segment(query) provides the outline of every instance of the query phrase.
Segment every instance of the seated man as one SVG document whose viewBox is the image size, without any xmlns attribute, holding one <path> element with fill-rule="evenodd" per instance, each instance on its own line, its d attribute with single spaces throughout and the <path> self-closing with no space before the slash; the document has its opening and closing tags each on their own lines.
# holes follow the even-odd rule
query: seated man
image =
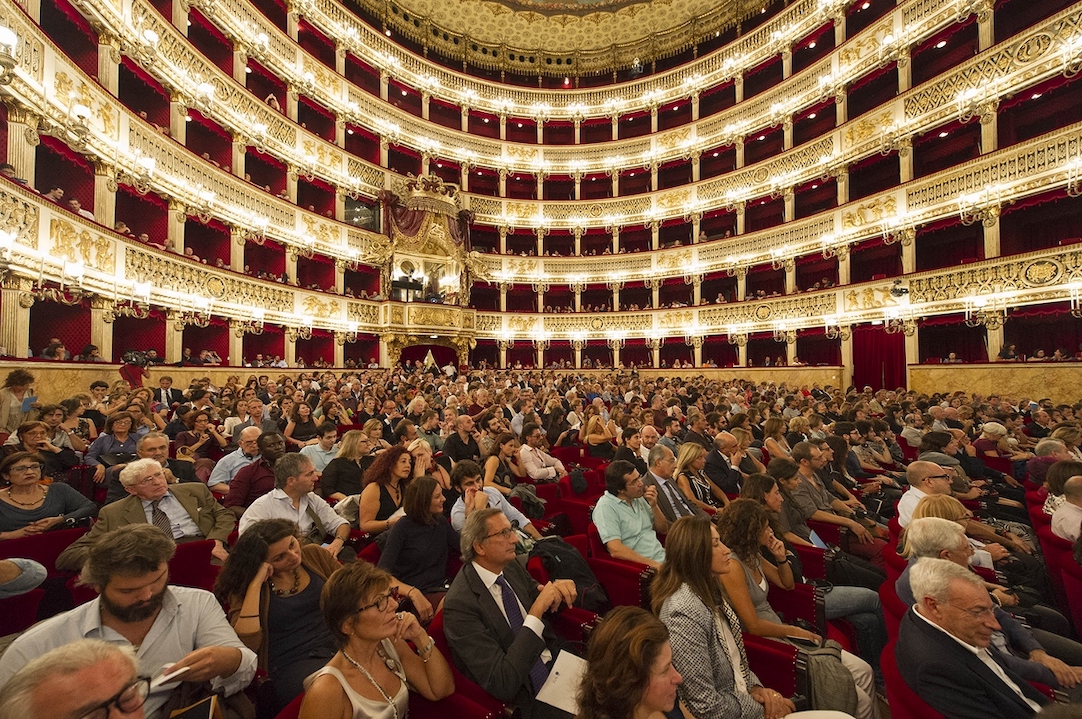
<svg viewBox="0 0 1082 719">
<path fill-rule="evenodd" d="M 99 712 L 112 712 L 114 706 L 122 719 L 145 719 L 144 704 L 150 680 L 138 676 L 138 666 L 134 649 L 129 646 L 119 646 L 97 639 L 81 639 L 72 643 L 52 650 L 33 660 L 17 672 L 0 692 L 0 719 L 23 719 L 27 717 L 70 717 L 99 716 Z"/>
<path fill-rule="evenodd" d="M 162 466 L 168 484 L 200 482 L 195 473 L 193 463 L 169 458 L 169 438 L 162 432 L 149 432 L 137 441 L 136 452 L 140 459 L 153 459 Z M 107 469 L 106 474 L 108 485 L 106 504 L 112 503 L 128 496 L 128 492 L 120 479 L 120 473 L 126 465 L 121 464 Z"/>
<path fill-rule="evenodd" d="M 902 620 L 895 652 L 899 670 L 909 687 L 934 709 L 949 719 L 976 719 L 993 715 L 1000 719 L 1028 719 L 1036 715 L 1049 700 L 1013 671 L 997 662 L 988 647 L 999 624 L 993 611 L 994 605 L 981 579 L 969 570 L 947 560 L 926 558 L 918 561 L 910 570 L 910 584 L 916 603 Z"/>
<path fill-rule="evenodd" d="M 467 520 L 461 536 L 463 567 L 454 580 L 444 602 L 444 631 L 455 663 L 462 672 L 498 700 L 514 704 L 521 709 L 524 719 L 539 719 L 543 717 L 571 717 L 566 713 L 534 698 L 549 674 L 549 666 L 559 651 L 559 642 L 544 620 L 544 614 L 573 604 L 577 592 L 571 580 L 559 580 L 540 587 L 515 559 L 516 536 L 506 516 L 497 509 L 487 508 L 473 512 Z"/>
<path fill-rule="evenodd" d="M 657 495 L 657 503 L 667 521 L 672 524 L 681 517 L 692 515 L 705 515 L 705 511 L 687 498 L 683 493 L 673 476 L 677 461 L 672 451 L 660 441 L 648 454 L 648 473 L 643 479 L 647 488 L 653 487 Z"/>
<path fill-rule="evenodd" d="M 140 675 L 153 676 L 185 667 L 191 667 L 182 677 L 185 682 L 210 682 L 214 690 L 230 696 L 244 689 L 254 677 L 257 661 L 255 653 L 243 645 L 228 622 L 222 608 L 210 591 L 169 585 L 169 562 L 175 551 L 175 542 L 151 524 L 135 524 L 101 534 L 89 550 L 80 581 L 98 591 L 99 598 L 39 623 L 19 636 L 0 658 L 0 685 L 5 685 L 22 666 L 52 650 L 83 639 L 102 639 L 116 645 L 136 647 Z M 150 693 L 144 708 L 147 718 L 164 719 L 160 711 L 177 685 L 171 682 Z"/>
<path fill-rule="evenodd" d="M 275 464 L 285 452 L 286 445 L 284 437 L 277 431 L 261 434 L 257 441 L 260 457 L 238 471 L 229 485 L 229 490 L 221 503 L 229 509 L 239 518 L 252 503 L 275 488 Z"/>
<path fill-rule="evenodd" d="M 229 484 L 241 469 L 258 460 L 260 456 L 258 446 L 258 440 L 262 433 L 258 427 L 247 427 L 239 433 L 238 448 L 226 455 L 216 463 L 207 482 L 207 486 L 217 495 L 226 495 L 229 491 Z"/>
<path fill-rule="evenodd" d="M 479 465 L 471 460 L 463 460 L 455 464 L 451 474 L 452 487 L 461 495 L 452 507 L 450 519 L 452 527 L 457 531 L 462 531 L 468 516 L 476 510 L 488 507 L 501 510 L 512 524 L 535 539 L 540 539 L 541 535 L 528 519 L 496 489 L 484 487 L 483 473 Z"/>
<path fill-rule="evenodd" d="M 276 461 L 274 468 L 275 488 L 252 503 L 241 517 L 238 530 L 241 534 L 256 521 L 275 518 L 286 518 L 298 524 L 301 537 L 312 543 L 321 544 L 332 534 L 334 539 L 325 545 L 326 552 L 337 558 L 350 534 L 350 523 L 337 513 L 320 497 L 313 492 L 317 474 L 311 460 L 297 453 L 289 453 Z"/>
<path fill-rule="evenodd" d="M 56 568 L 67 571 L 80 571 L 91 546 L 104 534 L 120 527 L 137 524 L 149 524 L 161 529 L 170 538 L 177 541 L 215 540 L 212 556 L 223 562 L 227 556 L 225 542 L 235 526 L 235 517 L 215 501 L 207 488 L 200 483 L 168 484 L 162 466 L 152 459 L 140 459 L 128 464 L 120 474 L 120 480 L 129 493 L 128 497 L 103 507 L 92 529 L 77 540 L 60 554 L 56 562 Z"/>
<path fill-rule="evenodd" d="M 331 422 L 323 422 L 317 428 L 319 440 L 317 444 L 306 446 L 300 449 L 300 454 L 308 457 L 312 460 L 317 472 L 321 474 L 329 462 L 337 456 L 338 449 L 337 444 L 338 439 L 337 426 Z"/>
<path fill-rule="evenodd" d="M 740 443 L 732 433 L 723 430 L 715 435 L 713 441 L 713 447 L 708 453 L 705 460 L 704 472 L 711 482 L 727 494 L 739 494 L 743 479 L 743 475 L 739 467 L 745 454 L 740 447 Z"/>
<path fill-rule="evenodd" d="M 997 605 L 993 610 L 1000 628 L 996 633 L 991 647 L 998 661 L 1028 681 L 1036 681 L 1052 687 L 1068 689 L 1072 700 L 1078 701 L 1082 696 L 1082 668 L 1067 663 L 1082 663 L 1082 645 L 1054 632 L 1029 627 Z M 960 524 L 933 516 L 914 520 L 906 532 L 909 564 L 895 583 L 896 595 L 910 607 L 915 603 L 910 583 L 910 568 L 919 560 L 925 558 L 946 559 L 968 569 L 974 552 Z M 1011 606 L 1013 594 L 997 587 L 994 598 L 1005 606 Z M 1061 616 L 1062 624 L 1060 632 L 1067 634 L 1071 630 Z"/>
<path fill-rule="evenodd" d="M 656 486 L 646 487 L 634 466 L 629 462 L 617 459 L 608 466 L 605 473 L 606 492 L 598 499 L 592 514 L 592 520 L 598 530 L 601 539 L 613 558 L 641 563 L 659 568 L 665 559 L 665 552 L 657 537 L 657 533 L 665 533 L 668 528 L 668 522 L 658 506 Z"/>
<path fill-rule="evenodd" d="M 534 481 L 545 480 L 557 480 L 568 474 L 562 462 L 542 449 L 543 441 L 543 436 L 540 428 L 537 424 L 530 422 L 523 427 L 522 438 L 522 445 L 519 450 L 520 465 Z"/>
<path fill-rule="evenodd" d="M 1077 541 L 1082 530 L 1082 476 L 1076 476 L 1069 477 L 1064 484 L 1063 496 L 1065 501 L 1056 509 L 1052 516 L 1051 527 L 1053 533 L 1060 538 L 1073 542 Z"/>
</svg>

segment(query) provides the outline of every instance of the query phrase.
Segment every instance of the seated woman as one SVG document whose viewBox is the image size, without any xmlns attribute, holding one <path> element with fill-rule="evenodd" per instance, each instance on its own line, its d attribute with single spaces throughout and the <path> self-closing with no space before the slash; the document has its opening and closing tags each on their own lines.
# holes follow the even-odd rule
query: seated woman
<svg viewBox="0 0 1082 719">
<path fill-rule="evenodd" d="M 766 508 L 750 499 L 738 499 L 714 517 L 720 540 L 731 548 L 733 560 L 742 571 L 734 571 L 722 577 L 721 581 L 745 630 L 757 636 L 782 640 L 793 638 L 813 641 L 818 647 L 823 637 L 799 627 L 784 623 L 767 601 L 769 585 L 791 590 L 795 585 L 795 579 L 783 544 L 775 536 L 770 526 Z M 857 696 L 857 719 L 873 719 L 878 716 L 873 668 L 866 661 L 844 650 L 840 653 L 842 663 L 853 675 Z M 886 644 L 886 634 L 884 626 L 875 645 L 866 647 L 867 654 L 877 656 Z M 761 552 L 764 547 L 773 561 L 764 561 Z M 876 596 L 875 606 L 880 605 Z"/>
<path fill-rule="evenodd" d="M 669 528 L 666 541 L 666 561 L 652 583 L 652 609 L 669 630 L 673 666 L 684 679 L 677 692 L 692 716 L 701 718 L 758 719 L 790 716 L 795 708 L 789 699 L 764 686 L 747 664 L 739 621 L 727 600 L 720 579 L 732 571 L 729 549 L 721 542 L 709 518 L 701 515 L 681 518 Z"/>
<path fill-rule="evenodd" d="M 320 408 L 320 413 L 322 421 L 334 423 L 336 426 L 347 425 L 351 425 L 352 421 L 346 408 L 336 399 L 332 399 L 323 403 Z"/>
<path fill-rule="evenodd" d="M 584 444 L 589 456 L 611 461 L 616 451 L 611 441 L 616 438 L 613 430 L 598 413 L 589 417 L 584 435 Z"/>
<path fill-rule="evenodd" d="M 43 422 L 33 421 L 20 424 L 16 431 L 17 442 L 4 445 L 0 450 L 0 457 L 19 452 L 35 452 L 41 465 L 41 476 L 55 482 L 66 483 L 69 469 L 79 464 L 79 458 L 70 447 L 58 447 L 50 438 L 53 434 Z"/>
<path fill-rule="evenodd" d="M 573 446 L 576 435 L 567 419 L 566 414 L 561 407 L 554 407 L 549 414 L 548 421 L 546 426 L 545 435 L 551 447 Z"/>
<path fill-rule="evenodd" d="M 258 655 L 260 669 L 266 671 L 274 686 L 278 711 L 303 691 L 302 680 L 326 664 L 336 651 L 334 641 L 319 612 L 320 594 L 327 580 L 342 565 L 318 544 L 302 544 L 296 523 L 286 519 L 268 519 L 253 523 L 235 543 L 216 580 L 215 593 L 221 601 L 229 606 L 229 620 L 241 641 Z"/>
<path fill-rule="evenodd" d="M 84 416 L 92 401 L 90 396 L 85 394 L 77 394 L 71 398 L 63 400 L 59 403 L 65 409 L 65 419 L 61 425 L 63 429 L 72 431 L 73 436 L 80 438 L 88 446 L 96 438 L 98 433 L 94 422 Z"/>
<path fill-rule="evenodd" d="M 743 427 L 735 427 L 729 431 L 738 441 L 741 457 L 738 468 L 743 474 L 748 475 L 767 472 L 765 466 L 760 460 L 762 452 L 757 449 L 751 450 L 754 439 L 751 431 Z"/>
<path fill-rule="evenodd" d="M 402 516 L 398 511 L 401 505 L 403 491 L 411 476 L 412 470 L 412 459 L 407 449 L 399 445 L 384 451 L 378 455 L 372 464 L 364 474 L 364 487 L 360 495 L 358 514 L 358 527 L 361 531 L 374 535 L 390 529 Z"/>
<path fill-rule="evenodd" d="M 1008 436 L 1008 431 L 1006 427 L 998 422 L 987 422 L 982 425 L 982 435 L 973 442 L 979 456 L 999 457 L 1016 462 L 1030 459 L 1034 456 L 1031 452 L 1019 451 L 1017 447 L 1017 442 L 1012 443 Z"/>
<path fill-rule="evenodd" d="M 772 458 L 791 458 L 791 448 L 784 436 L 786 421 L 780 416 L 771 416 L 763 423 L 763 446 Z"/>
<path fill-rule="evenodd" d="M 42 457 L 38 454 L 25 451 L 17 451 L 6 456 L 0 463 L 0 476 L 7 487 L 0 492 L 0 540 L 5 540 L 37 535 L 50 530 L 74 527 L 81 520 L 96 517 L 98 510 L 96 504 L 68 485 L 57 482 L 47 485 L 41 483 Z"/>
<path fill-rule="evenodd" d="M 516 462 L 519 444 L 514 434 L 507 431 L 497 436 L 488 455 L 483 464 L 485 486 L 493 487 L 504 495 L 509 495 L 518 483 L 517 479 L 528 478 L 527 472 Z"/>
<path fill-rule="evenodd" d="M 444 494 L 438 482 L 430 476 L 422 476 L 412 480 L 406 488 L 403 501 L 404 517 L 391 528 L 377 565 L 420 591 L 408 596 L 422 621 L 427 622 L 442 605 L 443 598 L 449 588 L 451 579 L 447 574 L 448 551 L 459 551 L 459 537 L 444 515 Z"/>
<path fill-rule="evenodd" d="M 683 494 L 701 508 L 710 513 L 729 504 L 729 500 L 725 493 L 703 473 L 707 453 L 704 447 L 691 441 L 680 446 L 674 475 Z"/>
<path fill-rule="evenodd" d="M 194 470 L 198 478 L 205 483 L 213 470 L 216 461 L 214 456 L 220 456 L 220 452 L 229 445 L 229 440 L 218 432 L 217 428 L 211 421 L 211 414 L 203 409 L 188 413 L 185 419 L 189 429 L 178 434 L 175 441 L 177 458 L 190 459 L 194 462 Z"/>
<path fill-rule="evenodd" d="M 641 608 L 633 606 L 620 606 L 608 613 L 590 637 L 586 655 L 587 666 L 580 689 L 578 719 L 611 719 L 617 717 L 652 719 L 684 719 L 685 713 L 677 702 L 677 690 L 683 679 L 674 667 L 668 629 L 661 621 Z"/>
<path fill-rule="evenodd" d="M 137 438 L 131 434 L 133 422 L 132 415 L 124 410 L 110 414 L 106 421 L 104 430 L 90 446 L 84 458 L 84 463 L 95 467 L 94 483 L 104 482 L 106 467 L 114 467 L 136 459 L 136 450 Z"/>
<path fill-rule="evenodd" d="M 620 444 L 614 454 L 613 461 L 624 460 L 632 463 L 640 475 L 645 475 L 648 469 L 646 462 L 640 453 L 641 445 L 641 430 L 637 427 L 627 427 L 621 431 Z"/>
<path fill-rule="evenodd" d="M 407 717 L 409 687 L 431 701 L 443 699 L 454 692 L 453 675 L 446 660 L 412 614 L 397 611 L 397 592 L 390 574 L 367 563 L 356 562 L 334 573 L 324 587 L 321 599 L 322 614 L 339 649 L 326 666 L 306 681 L 306 692 L 299 714 L 300 719 L 360 719 L 366 717 Z"/>
<path fill-rule="evenodd" d="M 364 471 L 371 465 L 374 459 L 370 453 L 371 443 L 367 435 L 362 430 L 351 430 L 342 435 L 337 456 L 328 463 L 320 477 L 320 489 L 324 498 L 339 501 L 351 495 L 358 495 L 362 492 Z"/>
<path fill-rule="evenodd" d="M 368 436 L 372 444 L 374 453 L 391 448 L 390 443 L 383 439 L 383 423 L 378 419 L 370 419 L 363 424 L 362 429 Z"/>
<path fill-rule="evenodd" d="M 318 443 L 318 426 L 312 416 L 312 407 L 306 402 L 295 402 L 293 412 L 288 421 L 284 431 L 284 435 L 288 444 L 298 449 L 305 446 Z"/>
<path fill-rule="evenodd" d="M 426 475 L 434 478 L 445 492 L 450 492 L 451 486 L 450 473 L 441 463 L 435 460 L 431 446 L 427 440 L 422 438 L 418 438 L 410 442 L 407 448 L 412 458 L 412 468 L 411 477 L 415 478 Z"/>
</svg>

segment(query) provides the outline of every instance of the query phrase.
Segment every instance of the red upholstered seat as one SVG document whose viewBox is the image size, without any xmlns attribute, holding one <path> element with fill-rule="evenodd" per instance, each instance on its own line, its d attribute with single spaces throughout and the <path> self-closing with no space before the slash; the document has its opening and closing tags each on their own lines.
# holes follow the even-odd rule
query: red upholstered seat
<svg viewBox="0 0 1082 719">
<path fill-rule="evenodd" d="M 885 681 L 886 691 L 892 719 L 944 719 L 942 715 L 934 710 L 911 689 L 899 672 L 895 656 L 895 642 L 891 641 L 885 648 L 881 656 L 880 666 Z"/>
<path fill-rule="evenodd" d="M 62 576 L 55 567 L 56 559 L 68 546 L 88 531 L 85 527 L 47 532 L 37 535 L 8 540 L 0 542 L 0 559 L 13 558 L 22 558 L 31 559 L 40 563 L 46 568 L 49 577 Z"/>
<path fill-rule="evenodd" d="M 21 595 L 0 599 L 0 636 L 5 636 L 22 632 L 35 623 L 40 603 L 45 596 L 45 591 L 39 587 L 29 592 Z"/>
</svg>

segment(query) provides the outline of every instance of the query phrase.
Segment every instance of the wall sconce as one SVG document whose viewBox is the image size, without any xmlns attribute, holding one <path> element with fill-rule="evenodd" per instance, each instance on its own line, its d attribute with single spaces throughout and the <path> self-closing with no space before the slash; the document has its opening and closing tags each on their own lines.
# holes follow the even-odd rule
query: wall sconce
<svg viewBox="0 0 1082 719">
<path fill-rule="evenodd" d="M 748 339 L 748 334 L 745 328 L 737 326 L 730 326 L 727 330 L 727 340 L 729 344 L 741 347 L 746 346 Z"/>
<path fill-rule="evenodd" d="M 986 227 L 993 227 L 997 223 L 1000 212 L 1000 206 L 1005 193 L 1005 188 L 999 185 L 986 185 L 980 192 L 959 195 L 958 202 L 960 220 L 963 225 L 970 226 L 979 221 Z"/>
<path fill-rule="evenodd" d="M 550 347 L 551 343 L 542 333 L 539 332 L 534 335 L 532 342 L 535 349 L 541 351 L 545 351 Z"/>
<path fill-rule="evenodd" d="M 614 351 L 618 351 L 623 347 L 625 340 L 624 335 L 619 332 L 612 332 L 606 337 L 607 345 Z"/>
<path fill-rule="evenodd" d="M 995 296 L 990 298 L 970 296 L 965 303 L 964 322 L 969 327 L 975 327 L 984 326 L 990 329 L 997 329 L 1003 326 L 1007 317 L 1007 310 L 1005 300 Z"/>
<path fill-rule="evenodd" d="M 151 187 L 151 182 L 156 166 L 156 159 L 148 156 L 140 156 L 136 160 L 134 169 L 130 172 L 124 172 L 119 175 L 118 180 L 130 185 L 139 195 L 146 195 L 149 191 Z"/>
<path fill-rule="evenodd" d="M 204 81 L 197 84 L 193 98 L 193 105 L 201 114 L 211 114 L 211 112 L 215 97 L 215 88 L 213 84 Z"/>
<path fill-rule="evenodd" d="M 884 319 L 884 329 L 887 334 L 896 334 L 900 332 L 908 337 L 914 335 L 917 329 L 917 324 L 915 319 L 907 313 L 905 315 L 897 309 L 891 309 L 887 313 Z"/>
<path fill-rule="evenodd" d="M 351 323 L 348 330 L 342 335 L 346 343 L 355 343 L 358 338 L 359 323 Z"/>
<path fill-rule="evenodd" d="M 188 299 L 192 305 L 191 309 L 180 311 L 176 319 L 177 325 L 181 328 L 186 325 L 192 325 L 201 328 L 205 328 L 209 326 L 213 304 L 213 300 L 205 297 L 196 296 L 192 296 Z"/>
<path fill-rule="evenodd" d="M 290 341 L 295 342 L 298 340 L 309 340 L 313 337 L 312 317 L 306 316 L 301 319 L 301 324 L 294 328 L 287 328 L 286 335 Z"/>
<path fill-rule="evenodd" d="M 514 347 L 515 343 L 515 338 L 509 334 L 504 334 L 503 336 L 497 339 L 497 347 L 502 351 L 508 350 Z"/>
<path fill-rule="evenodd" d="M 1065 190 L 1068 196 L 1074 198 L 1082 196 L 1082 157 L 1077 157 L 1067 162 L 1067 184 Z"/>
<path fill-rule="evenodd" d="M 825 317 L 825 336 L 831 340 L 837 340 L 848 341 L 851 337 L 851 327 L 847 324 L 842 324 L 838 317 L 834 316 Z"/>
<path fill-rule="evenodd" d="M 786 344 L 792 344 L 796 342 L 797 336 L 796 330 L 788 327 L 784 323 L 775 324 L 773 331 L 773 338 L 775 342 Z"/>
<path fill-rule="evenodd" d="M 209 222 L 212 216 L 212 209 L 216 194 L 214 191 L 204 189 L 200 184 L 197 188 L 198 204 L 191 209 L 191 213 L 198 218 L 201 222 L 205 224 Z"/>
<path fill-rule="evenodd" d="M 87 295 L 81 286 L 81 281 L 86 268 L 80 263 L 64 261 L 59 288 L 45 287 L 44 278 L 40 275 L 37 282 L 32 286 L 30 293 L 36 300 L 57 302 L 69 306 L 78 306 Z M 65 287 L 70 276 L 72 281 L 69 287 Z"/>
<path fill-rule="evenodd" d="M 16 50 L 18 43 L 18 38 L 14 31 L 5 26 L 0 26 L 0 85 L 6 85 L 10 84 L 14 76 L 14 69 L 17 63 L 16 56 Z"/>
<path fill-rule="evenodd" d="M 1064 40 L 1061 52 L 1063 60 L 1063 67 L 1062 72 L 1066 78 L 1072 78 L 1079 74 L 1082 69 L 1082 37 L 1077 35 Z"/>
<path fill-rule="evenodd" d="M 87 121 L 91 114 L 91 110 L 85 105 L 75 102 L 74 92 L 69 99 L 68 109 L 63 129 L 68 144 L 79 153 L 85 152 L 90 131 Z"/>
<path fill-rule="evenodd" d="M 253 311 L 253 318 L 249 320 L 238 321 L 236 325 L 236 333 L 238 337 L 245 334 L 260 335 L 263 333 L 265 324 L 265 310 L 258 308 Z"/>
<path fill-rule="evenodd" d="M 1068 286 L 1070 294 L 1070 314 L 1076 318 L 1082 318 L 1082 301 L 1080 301 L 1080 295 L 1082 295 L 1082 283 L 1075 282 Z"/>
</svg>

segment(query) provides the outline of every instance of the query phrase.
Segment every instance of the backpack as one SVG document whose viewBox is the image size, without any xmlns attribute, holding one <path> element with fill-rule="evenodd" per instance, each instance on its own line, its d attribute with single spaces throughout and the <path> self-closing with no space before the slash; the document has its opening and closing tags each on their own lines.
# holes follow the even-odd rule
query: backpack
<svg viewBox="0 0 1082 719">
<path fill-rule="evenodd" d="M 583 471 L 581 468 L 575 468 L 570 471 L 569 478 L 572 490 L 574 494 L 579 495 L 584 494 L 588 488 L 588 484 Z"/>
<path fill-rule="evenodd" d="M 841 645 L 832 640 L 826 640 L 822 648 L 809 648 L 801 647 L 801 651 L 807 655 L 807 672 L 811 707 L 817 710 L 835 710 L 854 716 L 857 706 L 857 693 L 852 673 L 841 663 Z"/>
<path fill-rule="evenodd" d="M 576 606 L 603 616 L 613 606 L 605 590 L 600 584 L 581 553 L 574 547 L 559 537 L 551 537 L 535 543 L 530 553 L 530 557 L 538 557 L 546 570 L 553 579 L 570 579 L 575 582 L 577 593 Z"/>
</svg>

